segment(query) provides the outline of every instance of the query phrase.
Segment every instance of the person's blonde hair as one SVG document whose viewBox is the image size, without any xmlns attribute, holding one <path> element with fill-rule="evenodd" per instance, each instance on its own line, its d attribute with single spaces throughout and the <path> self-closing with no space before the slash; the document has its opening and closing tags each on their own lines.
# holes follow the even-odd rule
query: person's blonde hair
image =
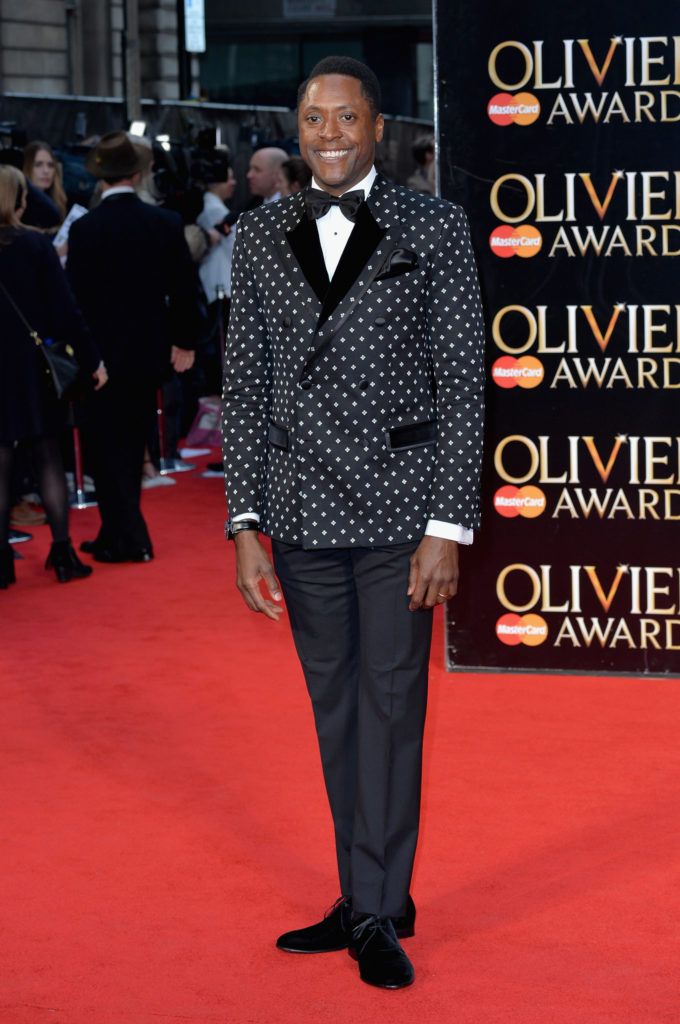
<svg viewBox="0 0 680 1024">
<path fill-rule="evenodd" d="M 0 227 L 20 227 L 21 223 L 19 211 L 27 191 L 27 186 L 24 174 L 12 165 L 0 165 Z"/>
<path fill-rule="evenodd" d="M 23 170 L 27 180 L 32 181 L 33 167 L 39 150 L 46 151 L 54 162 L 55 172 L 53 183 L 45 192 L 58 208 L 62 221 L 65 217 L 67 210 L 67 197 L 63 187 L 63 179 L 61 165 L 50 145 L 42 140 L 34 140 L 27 145 L 24 150 L 24 163 Z"/>
</svg>

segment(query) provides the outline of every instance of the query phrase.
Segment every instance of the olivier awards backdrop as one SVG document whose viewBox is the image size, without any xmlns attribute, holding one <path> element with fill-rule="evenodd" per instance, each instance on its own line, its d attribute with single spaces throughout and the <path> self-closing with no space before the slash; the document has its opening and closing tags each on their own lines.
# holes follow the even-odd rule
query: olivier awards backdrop
<svg viewBox="0 0 680 1024">
<path fill-rule="evenodd" d="M 437 85 L 441 194 L 467 209 L 480 268 L 487 321 L 488 414 L 483 481 L 483 530 L 463 562 L 461 594 L 448 608 L 447 647 L 449 668 L 468 668 L 673 673 L 680 670 L 680 4 L 659 0 L 640 3 L 600 2 L 499 4 L 486 0 L 439 1 L 437 8 Z"/>
</svg>

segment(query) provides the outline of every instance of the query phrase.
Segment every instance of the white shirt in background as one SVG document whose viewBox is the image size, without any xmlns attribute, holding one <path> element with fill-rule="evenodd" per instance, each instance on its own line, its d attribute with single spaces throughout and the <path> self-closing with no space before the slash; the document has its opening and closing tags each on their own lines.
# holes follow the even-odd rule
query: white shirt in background
<svg viewBox="0 0 680 1024">
<path fill-rule="evenodd" d="M 227 297 L 231 297 L 231 280 L 232 258 L 235 236 L 235 226 L 233 226 L 231 232 L 225 236 L 205 254 L 199 266 L 199 274 L 208 302 L 212 304 L 217 298 L 218 287 L 223 288 Z M 206 191 L 203 200 L 203 209 L 197 219 L 197 224 L 207 232 L 223 221 L 230 211 L 221 199 L 210 191 Z"/>
</svg>

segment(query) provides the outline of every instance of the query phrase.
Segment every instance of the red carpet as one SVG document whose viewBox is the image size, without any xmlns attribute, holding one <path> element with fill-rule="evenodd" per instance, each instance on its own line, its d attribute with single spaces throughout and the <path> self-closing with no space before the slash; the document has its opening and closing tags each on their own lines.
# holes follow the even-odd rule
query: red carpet
<svg viewBox="0 0 680 1024">
<path fill-rule="evenodd" d="M 361 984 L 346 953 L 296 958 L 273 949 L 277 932 L 311 922 L 337 895 L 330 830 L 308 703 L 285 622 L 274 624 L 245 610 L 233 586 L 233 551 L 222 539 L 222 482 L 183 475 L 175 487 L 148 492 L 144 498 L 158 557 L 152 565 L 97 567 L 92 579 L 60 587 L 42 568 L 48 542 L 45 527 L 23 548 L 16 587 L 0 595 L 1 671 L 0 1024 L 201 1024 L 430 1024 L 663 1024 L 678 1021 L 680 885 L 680 683 L 670 681 L 446 675 L 440 628 L 433 661 L 422 840 L 413 889 L 419 912 L 416 937 L 406 945 L 417 969 L 416 985 L 402 992 L 381 992 Z M 74 513 L 71 529 L 76 542 L 93 535 L 96 511 Z"/>
</svg>

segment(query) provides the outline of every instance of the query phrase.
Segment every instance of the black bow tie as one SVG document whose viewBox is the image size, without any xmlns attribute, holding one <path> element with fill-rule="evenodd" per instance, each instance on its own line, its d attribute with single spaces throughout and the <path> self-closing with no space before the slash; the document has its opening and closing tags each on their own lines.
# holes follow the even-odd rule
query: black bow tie
<svg viewBox="0 0 680 1024">
<path fill-rule="evenodd" d="M 358 211 L 364 200 L 364 193 L 363 189 L 348 192 L 338 198 L 322 190 L 308 188 L 305 193 L 304 198 L 307 216 L 312 220 L 318 219 L 325 215 L 332 206 L 338 206 L 345 217 L 352 222 L 355 222 Z"/>
</svg>

